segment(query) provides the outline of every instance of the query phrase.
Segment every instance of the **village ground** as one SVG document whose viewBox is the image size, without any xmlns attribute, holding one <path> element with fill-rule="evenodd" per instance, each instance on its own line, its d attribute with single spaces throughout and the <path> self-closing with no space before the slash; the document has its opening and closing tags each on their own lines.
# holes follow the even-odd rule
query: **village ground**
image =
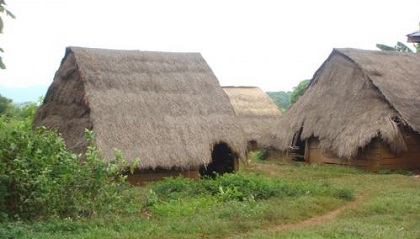
<svg viewBox="0 0 420 239">
<path fill-rule="evenodd" d="M 318 165 L 309 165 L 298 163 L 286 163 L 275 160 L 255 161 L 241 168 L 242 173 L 263 176 L 275 180 L 280 179 L 288 184 L 309 185 L 314 191 L 309 190 L 303 195 L 279 197 L 253 202 L 234 202 L 228 201 L 224 204 L 216 204 L 209 198 L 184 198 L 179 201 L 173 198 L 158 204 L 156 198 L 150 197 L 150 190 L 160 190 L 155 187 L 143 187 L 138 194 L 148 194 L 146 200 L 149 206 L 156 202 L 154 209 L 145 207 L 135 215 L 103 216 L 77 220 L 63 219 L 17 224 L 10 224 L 11 235 L 18 236 L 13 238 L 260 238 L 416 238 L 420 238 L 420 177 L 408 171 L 391 172 L 383 171 L 375 173 L 362 171 L 346 167 Z M 328 190 L 329 186 L 352 190 L 352 198 L 344 200 L 319 192 L 319 187 Z M 174 180 L 171 185 L 181 185 L 180 181 Z M 137 200 L 145 200 L 142 196 Z"/>
<path fill-rule="evenodd" d="M 272 162 L 252 165 L 253 170 L 267 172 L 273 176 L 297 180 L 301 178 L 316 180 L 321 180 L 328 176 L 331 183 L 352 186 L 357 194 L 353 200 L 329 212 L 294 223 L 275 225 L 231 238 L 416 238 L 420 237 L 420 205 L 414 205 L 420 203 L 420 176 L 418 172 L 398 171 L 393 172 L 385 170 L 376 173 L 363 171 L 348 173 L 333 172 L 341 166 L 310 165 L 300 166 L 283 166 Z"/>
</svg>

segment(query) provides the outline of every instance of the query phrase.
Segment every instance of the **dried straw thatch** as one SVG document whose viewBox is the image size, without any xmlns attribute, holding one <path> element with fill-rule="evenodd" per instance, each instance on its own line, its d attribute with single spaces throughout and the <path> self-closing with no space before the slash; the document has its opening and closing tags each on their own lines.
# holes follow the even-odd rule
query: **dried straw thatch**
<svg viewBox="0 0 420 239">
<path fill-rule="evenodd" d="M 389 147 L 392 152 L 396 153 L 405 151 L 407 147 L 400 130 L 399 123 L 409 126 L 416 132 L 420 132 L 420 54 L 393 52 L 371 51 L 351 49 L 335 49 L 315 74 L 304 94 L 288 111 L 284 113 L 277 125 L 276 133 L 268 133 L 263 142 L 286 151 L 291 144 L 294 137 L 302 128 L 300 139 L 305 140 L 313 136 L 319 139 L 319 146 L 322 151 L 332 153 L 339 157 L 348 159 L 356 157 L 360 150 L 376 138 L 383 140 Z"/>
<path fill-rule="evenodd" d="M 247 141 L 254 141 L 258 142 L 263 132 L 273 127 L 273 123 L 277 121 L 281 113 L 279 109 L 268 95 L 258 87 L 233 87 L 227 86 L 222 88 L 229 97 L 231 103 L 234 109 L 237 120 L 243 129 L 244 130 Z"/>
<path fill-rule="evenodd" d="M 62 134 L 69 149 L 81 153 L 86 147 L 86 141 L 82 134 L 85 128 L 92 129 L 96 136 L 96 144 L 101 150 L 103 159 L 108 160 L 113 159 L 114 149 L 121 150 L 128 160 L 140 157 L 141 169 L 163 168 L 168 169 L 176 168 L 185 170 L 194 169 L 207 164 L 211 161 L 211 152 L 214 145 L 221 142 L 227 143 L 240 158 L 244 157 L 246 145 L 241 128 L 235 124 L 233 109 L 213 72 L 199 53 L 174 53 L 95 49 L 75 47 L 68 47 L 52 84 L 48 91 L 43 104 L 38 110 L 34 124 L 58 129 Z"/>
</svg>

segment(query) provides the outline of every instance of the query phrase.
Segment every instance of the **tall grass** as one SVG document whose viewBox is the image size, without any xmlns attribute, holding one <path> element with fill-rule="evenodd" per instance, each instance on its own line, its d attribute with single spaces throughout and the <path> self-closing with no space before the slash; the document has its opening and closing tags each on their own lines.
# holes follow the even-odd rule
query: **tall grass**
<svg viewBox="0 0 420 239">
<path fill-rule="evenodd" d="M 193 180 L 184 178 L 168 178 L 164 181 L 153 183 L 141 188 L 134 187 L 124 189 L 120 195 L 122 199 L 120 207 L 125 209 L 118 212 L 92 216 L 90 219 L 82 218 L 54 219 L 28 224 L 20 222 L 13 222 L 0 224 L 0 237 L 17 236 L 24 238 L 36 237 L 40 235 L 44 238 L 62 238 L 64 234 L 71 238 L 99 238 L 104 235 L 116 238 L 128 238 L 132 236 L 146 238 L 175 238 L 224 237 L 233 233 L 257 229 L 260 226 L 269 224 L 275 221 L 284 222 L 293 221 L 327 211 L 352 198 L 353 190 L 349 187 L 336 186 L 325 182 L 297 182 L 283 180 L 253 173 L 240 172 L 236 174 L 226 174 L 218 176 L 214 179 Z M 116 232 L 120 234 L 126 236 L 116 236 Z M 7 229 L 11 227 L 15 229 L 11 231 Z"/>
</svg>

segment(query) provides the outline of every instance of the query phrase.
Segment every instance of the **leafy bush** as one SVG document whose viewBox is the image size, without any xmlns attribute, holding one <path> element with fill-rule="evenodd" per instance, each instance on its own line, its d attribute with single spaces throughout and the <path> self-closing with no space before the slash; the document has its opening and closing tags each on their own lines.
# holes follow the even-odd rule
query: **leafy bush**
<svg viewBox="0 0 420 239">
<path fill-rule="evenodd" d="M 313 182 L 307 181 L 293 182 L 289 182 L 281 180 L 273 180 L 266 176 L 249 173 L 240 172 L 235 174 L 226 174 L 220 175 L 213 179 L 208 178 L 197 181 L 190 179 L 178 177 L 179 178 L 168 178 L 163 181 L 155 183 L 151 185 L 151 191 L 153 195 L 149 196 L 155 204 L 160 200 L 165 201 L 189 197 L 213 196 L 222 201 L 250 201 L 268 199 L 277 196 L 300 196 L 312 194 L 317 195 L 322 195 L 335 197 L 346 200 L 351 200 L 354 195 L 354 189 L 347 187 L 338 187 L 326 182 Z"/>
<path fill-rule="evenodd" d="M 249 155 L 249 157 L 251 161 L 255 161 L 266 160 L 268 157 L 268 149 L 261 149 L 259 150 L 250 152 Z"/>
<path fill-rule="evenodd" d="M 278 189 L 279 181 L 270 179 L 265 176 L 253 174 L 246 174 L 241 172 L 236 174 L 226 174 L 217 178 L 217 184 L 223 188 L 236 188 L 236 190 L 241 192 L 242 194 L 236 193 L 237 197 L 236 199 L 241 201 L 246 199 L 253 198 L 256 200 L 267 199 L 276 195 L 279 193 Z"/>
<path fill-rule="evenodd" d="M 200 180 L 194 180 L 180 177 L 172 178 L 167 178 L 162 181 L 153 183 L 148 185 L 144 210 L 154 215 L 162 217 L 176 218 L 192 216 L 196 214 L 209 213 L 213 211 L 217 211 L 218 216 L 222 218 L 239 218 L 258 217 L 264 214 L 263 211 L 266 205 L 264 200 L 269 199 L 274 197 L 279 198 L 287 197 L 297 199 L 305 197 L 314 198 L 321 196 L 343 200 L 351 200 L 354 196 L 354 191 L 351 187 L 336 186 L 328 182 L 296 181 L 287 181 L 270 178 L 267 176 L 249 173 L 240 172 L 235 174 L 228 174 L 218 175 L 215 179 L 207 178 Z"/>
<path fill-rule="evenodd" d="M 92 145 L 88 148 L 84 159 L 66 150 L 64 140 L 55 132 L 51 132 L 42 127 L 32 131 L 29 119 L 25 120 L 2 117 L 0 123 L 0 219 L 12 218 L 31 219 L 50 217 L 68 217 L 91 216 L 95 213 L 99 213 L 114 210 L 113 205 L 122 200 L 120 192 L 124 186 L 122 172 L 127 165 L 121 157 L 115 162 L 106 163 L 100 159 L 98 149 Z M 93 135 L 90 131 L 86 133 L 93 144 Z M 116 182 L 115 178 L 121 180 Z"/>
</svg>

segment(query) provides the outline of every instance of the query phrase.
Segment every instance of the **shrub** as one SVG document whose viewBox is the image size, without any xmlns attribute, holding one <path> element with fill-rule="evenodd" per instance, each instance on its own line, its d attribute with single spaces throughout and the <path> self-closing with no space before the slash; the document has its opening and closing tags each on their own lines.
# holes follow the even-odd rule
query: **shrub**
<svg viewBox="0 0 420 239">
<path fill-rule="evenodd" d="M 235 174 L 225 174 L 216 178 L 217 185 L 221 186 L 223 188 L 229 188 L 235 191 L 239 191 L 242 193 L 236 193 L 237 197 L 236 199 L 241 201 L 248 198 L 253 198 L 257 200 L 262 199 L 267 199 L 278 194 L 278 181 L 270 179 L 265 176 L 253 174 L 247 174 L 240 172 Z"/>
<path fill-rule="evenodd" d="M 163 181 L 151 184 L 151 193 L 147 196 L 154 205 L 163 202 L 185 198 L 208 196 L 216 197 L 220 201 L 226 202 L 229 201 L 241 201 L 252 202 L 256 200 L 262 200 L 277 196 L 292 197 L 296 197 L 308 195 L 321 195 L 334 197 L 346 200 L 351 200 L 354 196 L 354 190 L 349 187 L 338 187 L 326 182 L 313 182 L 309 181 L 289 182 L 277 179 L 273 180 L 266 176 L 249 173 L 240 172 L 235 174 L 227 174 L 219 175 L 214 179 L 206 178 L 199 181 L 179 177 L 177 178 L 168 178 Z"/>
<path fill-rule="evenodd" d="M 66 150 L 64 140 L 55 132 L 51 132 L 42 127 L 31 131 L 30 124 L 26 121 L 12 119 L 0 118 L 0 219 L 12 218 L 31 219 L 50 217 L 67 217 L 90 216 L 97 213 L 113 210 L 113 204 L 122 198 L 118 195 L 124 184 L 115 180 L 116 177 L 123 181 L 122 172 L 126 165 L 121 158 L 116 162 L 106 163 L 100 159 L 98 149 L 92 145 L 88 147 L 85 159 Z M 90 131 L 86 133 L 93 144 L 93 135 Z"/>
<path fill-rule="evenodd" d="M 251 161 L 255 161 L 266 160 L 268 157 L 268 149 L 261 149 L 259 150 L 250 152 L 249 155 L 249 157 Z"/>
</svg>

